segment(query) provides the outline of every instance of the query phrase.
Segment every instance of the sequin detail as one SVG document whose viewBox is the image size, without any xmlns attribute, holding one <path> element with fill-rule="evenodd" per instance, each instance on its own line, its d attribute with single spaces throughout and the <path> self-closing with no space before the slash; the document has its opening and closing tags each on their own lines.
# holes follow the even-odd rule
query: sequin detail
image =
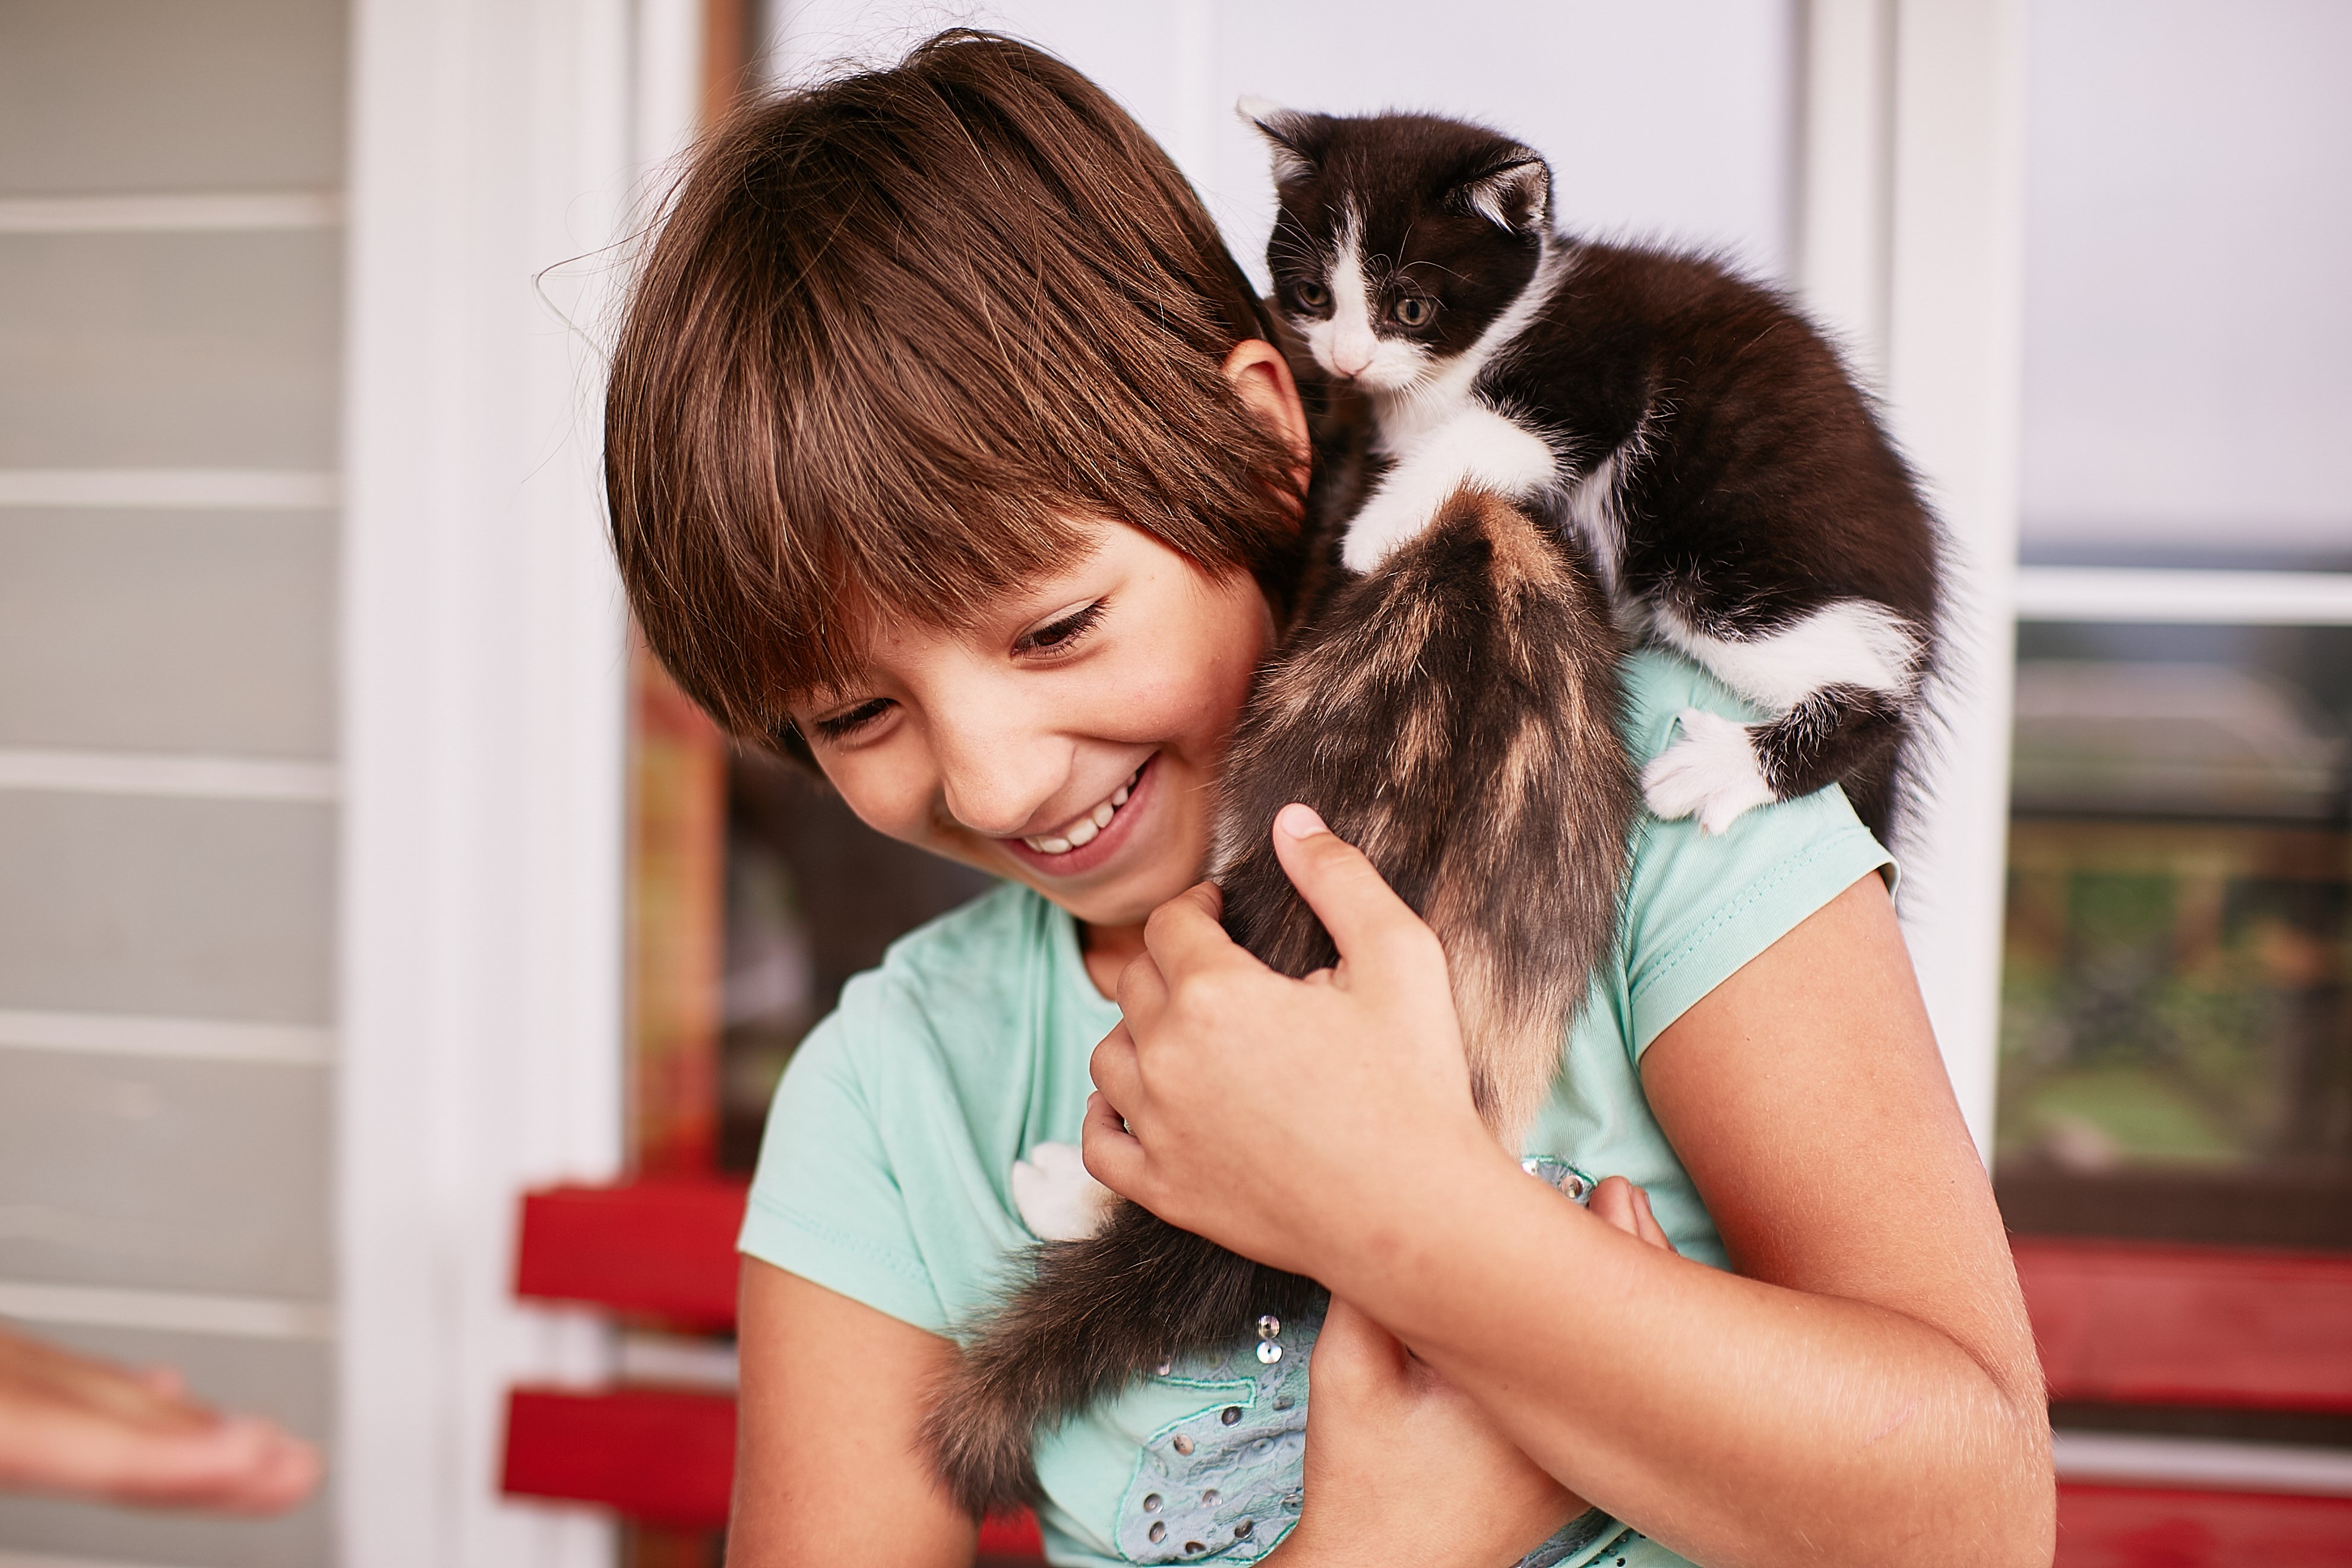
<svg viewBox="0 0 2352 1568">
<path fill-rule="evenodd" d="M 1275 1549 L 1298 1516 L 1307 1399 L 1307 1363 L 1322 1314 L 1318 1312 L 1254 1321 L 1244 1338 L 1226 1348 L 1179 1357 L 1164 1379 L 1180 1386 L 1200 1384 L 1202 1405 L 1193 1414 L 1161 1428 L 1148 1441 L 1120 1506 L 1115 1531 L 1115 1548 L 1129 1563 L 1253 1563 Z"/>
</svg>

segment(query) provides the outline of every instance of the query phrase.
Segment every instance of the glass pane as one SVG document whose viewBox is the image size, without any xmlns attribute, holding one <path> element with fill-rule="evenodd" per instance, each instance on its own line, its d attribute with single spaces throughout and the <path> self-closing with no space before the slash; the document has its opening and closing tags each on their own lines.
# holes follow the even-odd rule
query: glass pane
<svg viewBox="0 0 2352 1568">
<path fill-rule="evenodd" d="M 720 1044 L 720 1166 L 731 1170 L 750 1170 L 775 1085 L 801 1037 L 835 1007 L 844 982 L 879 963 L 887 945 L 908 931 L 995 886 L 991 877 L 882 837 L 860 822 L 831 790 L 789 763 L 748 750 L 737 752 L 730 767 L 726 880 L 725 970 Z"/>
<path fill-rule="evenodd" d="M 2352 839 L 2346 814 L 2352 751 L 2352 628 L 2028 624 L 2021 627 L 1997 1160 L 2005 1189 L 2033 1179 L 2167 1174 L 2288 1180 L 2340 1194 L 2352 1168 Z"/>
<path fill-rule="evenodd" d="M 2029 10 L 2022 528 L 2027 560 L 2050 563 L 2352 565 L 2352 485 L 2338 457 L 2352 424 L 2352 383 L 2337 368 L 2352 356 L 2352 295 L 2339 280 L 2352 231 L 2352 6 L 2328 0 L 2034 0 Z"/>
</svg>

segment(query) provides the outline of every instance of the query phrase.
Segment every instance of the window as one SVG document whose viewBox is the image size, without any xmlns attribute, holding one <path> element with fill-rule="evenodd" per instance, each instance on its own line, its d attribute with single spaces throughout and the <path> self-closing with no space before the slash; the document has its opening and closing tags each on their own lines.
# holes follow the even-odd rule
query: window
<svg viewBox="0 0 2352 1568">
<path fill-rule="evenodd" d="M 2338 89 L 2352 22 L 2339 8 L 2286 2 L 2223 8 L 2040 0 L 2028 10 L 2020 594 L 1996 1149 L 2005 1211 L 2020 1228 L 2310 1245 L 2352 1245 L 2352 1014 L 2347 1014 L 2352 701 L 2352 489 L 2337 457 L 2352 395 L 2328 367 L 2352 348 L 2352 311 L 2326 271 L 2352 228 L 2352 110 Z"/>
</svg>

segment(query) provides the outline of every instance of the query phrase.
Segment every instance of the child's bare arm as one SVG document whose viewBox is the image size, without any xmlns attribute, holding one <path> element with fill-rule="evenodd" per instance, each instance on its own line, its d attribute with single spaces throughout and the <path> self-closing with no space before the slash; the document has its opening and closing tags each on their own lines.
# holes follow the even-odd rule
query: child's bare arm
<svg viewBox="0 0 2352 1568">
<path fill-rule="evenodd" d="M 743 1259 L 740 1305 L 741 1373 L 736 1479 L 728 1542 L 730 1568 L 772 1568 L 808 1563 L 887 1563 L 912 1568 L 968 1568 L 973 1560 L 977 1528 L 937 1487 L 915 1443 L 928 1388 L 954 1352 L 952 1342 L 765 1262 Z"/>
<path fill-rule="evenodd" d="M 1315 1343 L 1302 1519 L 1267 1563 L 1287 1568 L 1360 1563 L 1368 1541 L 1378 1541 L 1384 1559 L 1437 1567 L 1486 1568 L 1526 1555 L 1587 1505 L 1518 1450 L 1481 1408 L 1360 1310 L 1335 1298 Z M 1610 1225 L 1662 1250 L 1674 1250 L 1642 1191 L 1619 1175 L 1601 1182 L 1588 1206 Z"/>
<path fill-rule="evenodd" d="M 1319 1278 L 1394 1331 L 1565 1485 L 1699 1562 L 2046 1563 L 2052 1505 L 2045 1426 L 2031 1343 L 1984 1176 L 1953 1107 L 1883 889 L 1873 876 L 1811 917 L 1666 1031 L 1647 1054 L 1645 1086 L 1748 1278 L 1666 1257 L 1526 1181 L 1473 1114 L 1435 944 L 1351 849 L 1312 830 L 1282 845 L 1285 862 L 1339 942 L 1342 965 L 1306 984 L 1279 979 L 1222 940 L 1209 896 L 1190 894 L 1154 915 L 1150 953 L 1121 987 L 1128 1025 L 1097 1054 L 1104 1100 L 1087 1128 L 1087 1162 L 1097 1176 L 1171 1220 L 1252 1256 Z"/>
</svg>

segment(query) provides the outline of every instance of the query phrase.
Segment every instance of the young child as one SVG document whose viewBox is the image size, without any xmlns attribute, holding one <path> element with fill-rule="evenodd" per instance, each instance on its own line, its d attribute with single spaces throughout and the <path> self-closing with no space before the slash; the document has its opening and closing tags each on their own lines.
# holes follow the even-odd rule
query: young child
<svg viewBox="0 0 2352 1568">
<path fill-rule="evenodd" d="M 741 1440 L 732 1563 L 968 1563 L 976 1528 L 935 1487 L 915 1439 L 928 1386 L 1038 1233 L 1069 1222 L 1035 1197 L 1077 1142 L 1094 1175 L 1177 1224 L 1330 1288 L 1322 1323 L 1261 1323 L 1262 1342 L 1182 1362 L 1037 1439 L 1042 1518 L 1055 1562 L 1544 1563 L 2034 1563 L 2050 1560 L 2053 1496 L 2038 1368 L 1990 1192 L 1946 1084 L 1880 875 L 1889 862 L 1835 792 L 1754 811 L 1720 837 L 1650 819 L 1638 830 L 1621 942 L 1570 1035 L 1555 1095 L 1524 1150 L 1613 1177 L 1581 1208 L 1527 1173 L 1476 1121 L 1437 943 L 1363 860 L 1297 805 L 1275 827 L 1282 863 L 1334 935 L 1342 963 L 1302 983 L 1276 977 L 1223 938 L 1202 876 L 1218 762 L 1253 672 L 1290 607 L 1307 442 L 1298 395 L 1256 300 L 1173 165 L 1100 91 L 1055 60 L 1007 40 L 952 32 L 900 63 L 759 107 L 706 145 L 648 258 L 614 359 L 607 473 L 622 572 L 648 640 L 688 690 L 734 733 L 809 760 L 877 830 L 999 874 L 1009 885 L 904 940 L 802 1047 L 779 1091 L 743 1235 Z M 1694 667 L 1643 650 L 1624 668 L 1635 762 L 1656 755 L 1684 705 L 1748 717 Z"/>
</svg>

